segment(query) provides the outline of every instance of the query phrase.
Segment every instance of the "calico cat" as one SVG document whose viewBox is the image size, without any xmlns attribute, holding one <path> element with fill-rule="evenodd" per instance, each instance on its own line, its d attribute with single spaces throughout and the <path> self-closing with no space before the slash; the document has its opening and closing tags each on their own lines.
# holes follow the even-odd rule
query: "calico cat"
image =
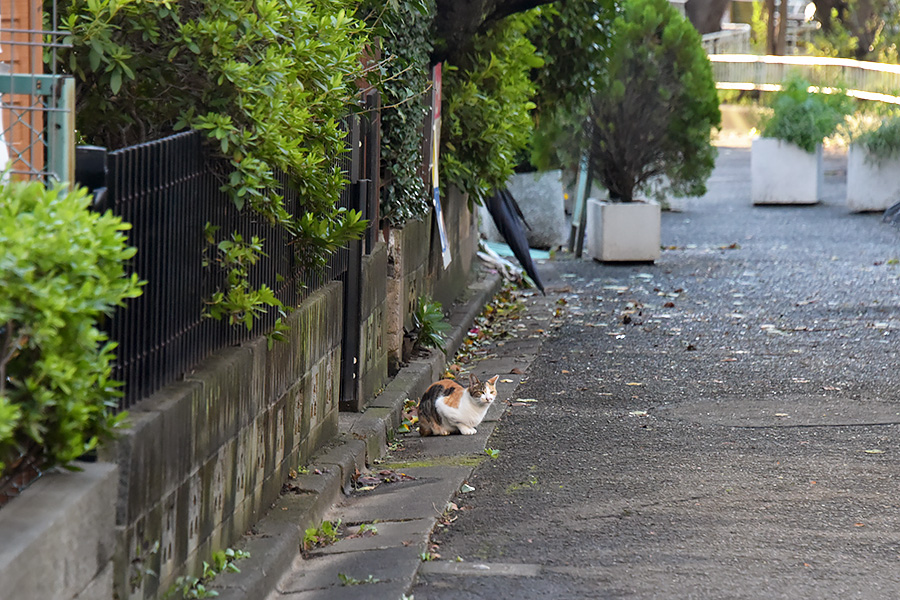
<svg viewBox="0 0 900 600">
<path fill-rule="evenodd" d="M 445 379 L 432 384 L 423 395 L 418 406 L 418 427 L 421 436 L 436 435 L 447 435 L 458 432 L 464 435 L 471 435 L 477 433 L 475 428 L 482 421 L 490 405 L 496 397 L 496 382 L 500 376 L 495 376 L 482 383 L 473 375 L 469 375 L 469 387 L 465 387 L 454 381 Z"/>
</svg>

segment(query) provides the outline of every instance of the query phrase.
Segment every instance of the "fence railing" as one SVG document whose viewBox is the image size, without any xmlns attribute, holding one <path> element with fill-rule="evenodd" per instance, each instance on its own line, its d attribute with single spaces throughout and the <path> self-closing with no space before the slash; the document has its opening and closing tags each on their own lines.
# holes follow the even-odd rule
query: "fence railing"
<svg viewBox="0 0 900 600">
<path fill-rule="evenodd" d="M 126 408 L 168 384 L 220 348 L 245 341 L 270 329 L 279 315 L 272 309 L 258 320 L 252 331 L 203 316 L 205 303 L 224 281 L 224 271 L 213 266 L 204 267 L 204 261 L 215 261 L 215 249 L 203 239 L 207 223 L 218 228 L 217 239 L 224 239 L 237 231 L 248 241 L 253 235 L 263 239 L 265 256 L 249 271 L 252 286 L 268 285 L 284 305 L 295 306 L 310 292 L 346 274 L 350 252 L 343 248 L 331 256 L 323 273 L 302 270 L 288 233 L 245 211 L 239 211 L 221 187 L 230 173 L 229 162 L 211 158 L 204 148 L 200 132 L 190 132 L 109 153 L 108 200 L 113 211 L 132 225 L 128 241 L 138 249 L 131 268 L 146 282 L 143 295 L 116 312 L 109 324 L 110 337 L 119 343 L 113 377 L 126 383 L 121 408 Z M 287 176 L 280 175 L 287 210 L 295 212 L 302 210 L 296 192 L 287 185 Z M 359 210 L 358 196 L 348 184 L 340 197 L 340 206 Z M 351 172 L 349 153 L 340 159 L 343 172 Z M 356 119 L 346 135 L 355 137 Z"/>
<path fill-rule="evenodd" d="M 762 56 L 746 54 L 711 54 L 709 58 L 712 64 L 713 74 L 718 89 L 778 91 L 785 80 L 792 75 L 799 75 L 826 91 L 842 88 L 852 97 L 900 105 L 900 65 L 894 65 L 846 59 L 804 56 Z"/>
<path fill-rule="evenodd" d="M 722 25 L 723 29 L 719 31 L 709 33 L 702 35 L 702 44 L 705 51 L 709 54 L 743 54 L 750 53 L 751 47 L 751 30 L 750 25 L 742 23 L 727 23 Z"/>
</svg>

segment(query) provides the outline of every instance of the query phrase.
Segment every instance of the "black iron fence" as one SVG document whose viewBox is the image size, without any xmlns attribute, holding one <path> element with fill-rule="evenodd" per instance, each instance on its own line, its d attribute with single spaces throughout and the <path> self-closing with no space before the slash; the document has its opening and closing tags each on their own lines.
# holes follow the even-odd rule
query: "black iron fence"
<svg viewBox="0 0 900 600">
<path fill-rule="evenodd" d="M 284 305 L 296 306 L 305 296 L 332 280 L 345 279 L 351 260 L 351 250 L 345 247 L 332 255 L 323 273 L 302 268 L 287 232 L 268 223 L 248 211 L 239 211 L 221 188 L 231 171 L 228 162 L 208 156 L 200 132 L 189 132 L 109 153 L 108 192 L 107 204 L 130 225 L 129 242 L 138 249 L 131 268 L 146 282 L 143 295 L 117 311 L 109 325 L 110 338 L 119 343 L 113 377 L 125 383 L 125 396 L 120 403 L 121 410 L 174 381 L 218 349 L 245 341 L 272 328 L 279 313 L 272 308 L 255 323 L 253 330 L 205 317 L 205 303 L 224 282 L 225 270 L 203 264 L 216 259 L 215 249 L 205 239 L 207 224 L 217 227 L 217 239 L 224 239 L 236 231 L 247 241 L 255 235 L 262 239 L 265 256 L 249 271 L 252 286 L 268 285 Z M 351 118 L 347 125 L 348 146 L 355 150 L 340 158 L 340 166 L 350 180 L 341 195 L 340 206 L 373 214 L 373 209 L 360 203 L 368 198 L 359 192 L 359 175 L 367 170 L 363 165 L 367 158 L 361 151 L 359 119 Z M 287 208 L 296 214 L 302 209 L 296 193 L 287 184 L 287 176 L 279 175 Z M 355 243 L 356 253 L 363 247 Z"/>
</svg>

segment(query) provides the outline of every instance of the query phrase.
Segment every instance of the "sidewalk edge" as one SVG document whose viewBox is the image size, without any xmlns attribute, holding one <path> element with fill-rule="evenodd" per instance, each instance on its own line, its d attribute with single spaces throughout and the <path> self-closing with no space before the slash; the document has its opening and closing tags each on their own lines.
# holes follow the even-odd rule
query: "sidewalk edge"
<svg viewBox="0 0 900 600">
<path fill-rule="evenodd" d="M 440 376 L 449 360 L 462 344 L 475 319 L 501 288 L 503 280 L 498 273 L 485 271 L 483 277 L 470 285 L 466 299 L 450 310 L 450 326 L 444 351 L 433 350 L 428 357 L 414 360 L 400 370 L 379 396 L 372 400 L 361 413 L 341 413 L 340 418 L 340 433 L 334 443 L 311 459 L 310 466 L 324 467 L 319 475 L 305 475 L 298 478 L 300 493 L 283 494 L 253 529 L 254 533 L 246 536 L 234 546 L 250 552 L 250 556 L 236 563 L 242 572 L 220 574 L 207 588 L 217 590 L 219 600 L 261 600 L 271 594 L 299 556 L 300 545 L 306 528 L 318 526 L 326 513 L 349 489 L 352 474 L 386 453 L 386 445 L 399 425 L 405 399 L 417 400 L 428 386 Z"/>
</svg>

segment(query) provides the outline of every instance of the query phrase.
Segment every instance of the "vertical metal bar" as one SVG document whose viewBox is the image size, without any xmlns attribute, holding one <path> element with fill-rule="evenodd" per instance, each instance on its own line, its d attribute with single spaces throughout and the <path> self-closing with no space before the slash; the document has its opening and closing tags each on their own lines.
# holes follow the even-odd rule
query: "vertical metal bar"
<svg viewBox="0 0 900 600">
<path fill-rule="evenodd" d="M 366 255 L 371 253 L 377 240 L 377 234 L 380 219 L 379 210 L 380 186 L 380 148 L 381 140 L 380 117 L 380 96 L 377 90 L 372 90 L 367 96 L 366 103 L 368 122 L 365 147 L 366 155 L 366 171 L 364 178 L 370 181 L 367 197 L 365 216 L 369 221 L 366 231 L 365 246 Z"/>
<path fill-rule="evenodd" d="M 73 77 L 64 77 L 56 81 L 49 105 L 51 109 L 47 115 L 47 169 L 51 178 L 55 177 L 56 181 L 70 185 L 74 182 L 75 124 L 75 82 Z"/>
<path fill-rule="evenodd" d="M 580 258 L 583 246 L 584 232 L 586 220 L 586 204 L 591 185 L 591 176 L 588 156 L 584 155 L 579 162 L 573 216 L 568 245 L 570 253 L 577 248 L 576 257 Z"/>
<path fill-rule="evenodd" d="M 362 276 L 361 269 L 363 245 L 362 240 L 355 240 L 348 245 L 348 262 L 344 284 L 344 308 L 343 323 L 340 410 L 360 412 L 364 407 L 360 386 L 361 328 L 361 298 Z M 355 192 L 353 196 L 357 200 L 355 208 L 366 205 L 369 180 L 360 180 L 351 186 Z"/>
</svg>

